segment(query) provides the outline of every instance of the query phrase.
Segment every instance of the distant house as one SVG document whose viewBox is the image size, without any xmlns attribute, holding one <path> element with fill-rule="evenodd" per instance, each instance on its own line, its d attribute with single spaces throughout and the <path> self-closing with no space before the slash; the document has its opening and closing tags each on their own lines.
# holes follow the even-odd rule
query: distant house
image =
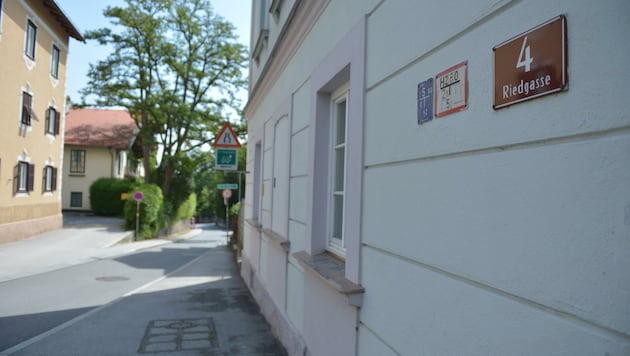
<svg viewBox="0 0 630 356">
<path fill-rule="evenodd" d="M 120 178 L 135 174 L 128 161 L 128 152 L 134 143 L 137 127 L 133 119 L 126 110 L 92 109 L 71 109 L 66 116 L 64 155 L 63 190 L 62 206 L 63 210 L 91 210 L 89 198 L 89 187 L 96 180 L 103 177 Z"/>
<path fill-rule="evenodd" d="M 42 232 L 62 228 L 60 177 L 57 173 L 62 165 L 62 137 L 65 108 L 65 79 L 68 71 L 67 62 L 70 37 L 82 42 L 84 38 L 56 3 L 52 0 L 0 1 L 0 182 L 0 243 L 26 238 Z"/>
</svg>

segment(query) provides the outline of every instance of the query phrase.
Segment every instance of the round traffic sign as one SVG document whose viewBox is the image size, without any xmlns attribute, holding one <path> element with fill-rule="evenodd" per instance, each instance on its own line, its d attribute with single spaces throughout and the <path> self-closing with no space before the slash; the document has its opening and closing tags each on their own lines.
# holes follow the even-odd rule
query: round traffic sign
<svg viewBox="0 0 630 356">
<path fill-rule="evenodd" d="M 143 200 L 144 196 L 142 192 L 140 191 L 138 191 L 134 193 L 134 200 L 138 201 L 139 202 Z"/>
<path fill-rule="evenodd" d="M 230 189 L 224 189 L 222 192 L 222 196 L 224 199 L 228 199 L 231 198 L 232 194 L 232 190 Z"/>
</svg>

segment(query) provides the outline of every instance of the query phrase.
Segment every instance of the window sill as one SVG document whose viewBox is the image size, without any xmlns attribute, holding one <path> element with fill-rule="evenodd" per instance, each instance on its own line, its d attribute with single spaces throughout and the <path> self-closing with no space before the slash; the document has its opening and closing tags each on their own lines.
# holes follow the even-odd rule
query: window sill
<svg viewBox="0 0 630 356">
<path fill-rule="evenodd" d="M 289 252 L 290 245 L 290 241 L 289 241 L 285 238 L 269 229 L 263 229 L 262 232 L 265 236 L 269 238 L 272 242 L 281 248 L 282 248 L 285 253 Z"/>
<path fill-rule="evenodd" d="M 84 173 L 69 173 L 69 176 L 74 177 L 84 177 L 87 175 Z"/>
<path fill-rule="evenodd" d="M 262 232 L 262 226 L 257 220 L 253 219 L 246 219 L 246 222 L 252 227 L 258 230 L 259 233 Z"/>
<path fill-rule="evenodd" d="M 334 288 L 337 292 L 346 296 L 348 300 L 348 304 L 352 305 L 356 307 L 361 307 L 363 296 L 365 289 L 361 286 L 345 278 L 345 262 L 341 261 L 328 252 L 326 252 L 312 256 L 304 251 L 293 253 L 292 255 L 306 270 L 314 274 L 331 287 Z"/>
</svg>

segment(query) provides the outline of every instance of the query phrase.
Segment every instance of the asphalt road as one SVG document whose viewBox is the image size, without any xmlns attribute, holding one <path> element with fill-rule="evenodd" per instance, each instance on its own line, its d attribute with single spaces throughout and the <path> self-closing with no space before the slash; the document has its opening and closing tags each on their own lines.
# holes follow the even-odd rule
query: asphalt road
<svg viewBox="0 0 630 356">
<path fill-rule="evenodd" d="M 94 309 L 108 304 L 146 285 L 162 278 L 193 260 L 221 242 L 209 237 L 206 233 L 199 236 L 130 254 L 101 259 L 21 278 L 0 282 L 0 352 L 48 331 L 62 324 L 80 316 Z"/>
</svg>

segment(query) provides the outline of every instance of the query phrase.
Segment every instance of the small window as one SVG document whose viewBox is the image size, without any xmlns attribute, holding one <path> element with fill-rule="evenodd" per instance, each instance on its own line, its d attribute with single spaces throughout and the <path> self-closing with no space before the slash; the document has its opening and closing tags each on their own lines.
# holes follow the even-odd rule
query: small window
<svg viewBox="0 0 630 356">
<path fill-rule="evenodd" d="M 56 190 L 57 170 L 58 169 L 52 166 L 48 165 L 44 168 L 44 192 L 52 192 Z"/>
<path fill-rule="evenodd" d="M 26 42 L 25 53 L 28 58 L 35 60 L 36 36 L 37 38 L 37 28 L 34 23 L 30 20 L 28 20 L 27 24 L 26 37 L 27 35 Z"/>
<path fill-rule="evenodd" d="M 331 173 L 330 190 L 330 222 L 328 248 L 333 252 L 340 255 L 345 255 L 344 233 L 345 191 L 346 133 L 347 105 L 348 93 L 347 89 L 333 97 L 331 110 L 330 141 L 330 169 Z"/>
<path fill-rule="evenodd" d="M 25 193 L 33 191 L 34 183 L 34 171 L 35 167 L 27 162 L 19 161 L 15 168 L 15 193 Z"/>
<path fill-rule="evenodd" d="M 58 79 L 59 69 L 60 51 L 58 47 L 54 45 L 52 47 L 52 51 L 51 72 L 51 76 L 54 78 Z"/>
<path fill-rule="evenodd" d="M 86 154 L 85 150 L 71 150 L 70 165 L 70 174 L 85 174 L 85 164 Z"/>
<path fill-rule="evenodd" d="M 32 110 L 32 96 L 28 93 L 23 91 L 22 96 L 22 108 L 21 123 L 25 125 L 30 126 L 31 124 L 31 120 L 33 115 Z"/>
<path fill-rule="evenodd" d="M 83 198 L 82 197 L 82 192 L 71 192 L 70 201 L 70 206 L 73 207 L 82 207 Z"/>
<path fill-rule="evenodd" d="M 53 107 L 49 107 L 47 111 L 46 120 L 46 133 L 49 134 L 54 135 L 58 135 L 59 133 L 60 113 L 55 109 Z"/>
</svg>

